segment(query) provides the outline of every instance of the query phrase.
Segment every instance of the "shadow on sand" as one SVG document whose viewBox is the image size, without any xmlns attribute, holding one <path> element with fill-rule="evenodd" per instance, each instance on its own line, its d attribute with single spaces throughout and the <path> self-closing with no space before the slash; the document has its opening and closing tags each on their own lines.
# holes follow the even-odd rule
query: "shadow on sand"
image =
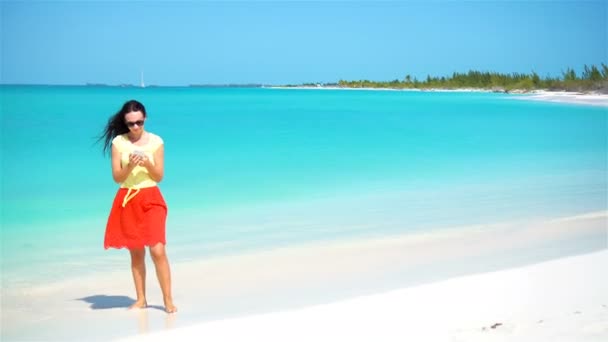
<svg viewBox="0 0 608 342">
<path fill-rule="evenodd" d="M 93 295 L 85 297 L 76 299 L 90 304 L 90 308 L 94 310 L 110 309 L 121 308 L 127 308 L 134 303 L 135 303 L 135 299 L 127 296 L 98 295 Z M 153 305 L 148 305 L 147 308 L 157 309 L 163 311 L 165 310 L 163 306 Z"/>
</svg>

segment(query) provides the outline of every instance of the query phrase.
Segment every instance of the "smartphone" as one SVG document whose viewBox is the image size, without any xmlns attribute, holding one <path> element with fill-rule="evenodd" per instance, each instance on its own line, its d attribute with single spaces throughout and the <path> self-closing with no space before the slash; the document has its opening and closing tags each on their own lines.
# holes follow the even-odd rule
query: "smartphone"
<svg viewBox="0 0 608 342">
<path fill-rule="evenodd" d="M 146 157 L 146 155 L 144 151 L 139 150 L 135 150 L 131 153 L 134 155 L 142 157 Z"/>
</svg>

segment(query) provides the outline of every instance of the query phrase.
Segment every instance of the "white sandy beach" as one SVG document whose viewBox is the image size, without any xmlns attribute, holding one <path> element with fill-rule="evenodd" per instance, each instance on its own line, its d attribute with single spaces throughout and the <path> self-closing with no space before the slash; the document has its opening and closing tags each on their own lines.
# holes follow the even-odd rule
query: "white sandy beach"
<svg viewBox="0 0 608 342">
<path fill-rule="evenodd" d="M 435 283 L 295 310 L 218 321 L 127 339 L 129 341 L 203 340 L 210 341 L 449 341 L 608 341 L 608 249 L 598 252 L 555 260 L 519 268 L 461 277 Z"/>
<path fill-rule="evenodd" d="M 608 107 L 608 94 L 587 94 L 572 92 L 546 91 L 536 91 L 531 95 L 518 96 L 517 98 L 527 100 L 531 100 L 553 102 L 563 103 L 582 104 Z"/>
<path fill-rule="evenodd" d="M 572 217 L 461 227 L 431 234 L 402 235 L 360 240 L 325 242 L 224 256 L 173 264 L 174 297 L 180 312 L 170 316 L 163 312 L 160 292 L 150 262 L 148 278 L 148 308 L 144 310 L 125 310 L 133 301 L 132 282 L 126 255 L 124 268 L 71 280 L 2 290 L 2 337 L 6 341 L 54 340 L 190 340 L 229 341 L 255 340 L 274 341 L 405 341 L 605 341 L 608 337 L 608 212 L 602 211 Z"/>
<path fill-rule="evenodd" d="M 328 282 L 346 275 L 353 283 L 365 281 L 352 275 L 347 265 L 360 272 L 362 264 L 367 277 L 378 277 L 388 269 L 397 273 L 405 268 L 419 271 L 427 266 L 432 274 L 445 273 L 445 269 L 433 267 L 438 261 L 447 263 L 454 274 L 459 274 L 458 267 L 465 274 L 448 279 L 316 305 L 201 323 L 177 329 L 132 337 L 126 341 L 200 340 L 221 341 L 261 340 L 266 341 L 551 341 L 608 341 L 608 213 L 600 212 L 518 227 L 510 225 L 490 227 L 472 227 L 466 235 L 446 233 L 440 240 L 426 241 L 424 236 L 382 239 L 369 242 L 353 242 L 336 248 L 329 246 L 315 248 L 313 257 L 305 248 L 256 256 L 241 264 L 244 273 L 256 271 L 259 266 L 280 255 L 283 261 L 297 262 L 297 271 L 276 260 L 273 264 L 274 271 L 268 270 L 265 276 L 257 276 L 265 288 L 281 287 L 271 283 L 278 280 L 273 274 L 276 270 L 292 281 L 303 282 L 313 274 L 320 275 Z M 530 250 L 540 255 L 538 241 L 574 241 L 580 234 L 598 237 L 603 248 L 591 253 L 554 259 L 555 255 L 544 255 L 552 260 L 529 264 L 530 256 L 524 257 Z M 559 253 L 568 250 L 558 244 L 547 244 L 542 248 Z M 237 283 L 247 278 L 242 276 L 231 279 Z M 465 262 L 456 264 L 447 259 L 458 259 Z M 395 261 L 390 267 L 385 264 L 391 258 Z M 507 252 L 500 263 L 500 251 Z M 399 256 L 407 255 L 409 260 L 405 261 Z M 536 247 L 527 250 L 526 245 Z"/>
<path fill-rule="evenodd" d="M 564 103 L 590 105 L 608 107 L 608 94 L 590 93 L 584 93 L 560 91 L 536 90 L 528 93 L 520 92 L 516 92 L 505 94 L 510 96 L 515 99 Z M 489 93 L 493 90 L 472 88 L 450 89 L 402 89 L 380 88 L 352 88 L 329 86 L 314 87 L 310 86 L 300 86 L 296 87 L 267 87 L 274 89 L 300 89 L 323 90 L 353 90 L 376 91 L 396 91 L 419 92 L 460 92 L 464 93 L 477 92 Z"/>
</svg>

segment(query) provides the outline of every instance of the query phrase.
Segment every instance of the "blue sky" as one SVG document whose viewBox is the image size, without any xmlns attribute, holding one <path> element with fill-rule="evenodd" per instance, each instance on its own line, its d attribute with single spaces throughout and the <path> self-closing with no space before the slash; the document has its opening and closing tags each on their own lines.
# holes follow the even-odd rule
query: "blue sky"
<svg viewBox="0 0 608 342">
<path fill-rule="evenodd" d="M 169 85 L 239 83 L 279 84 L 363 79 L 378 80 L 403 79 L 407 73 L 422 79 L 428 74 L 439 76 L 471 70 L 510 72 L 529 72 L 533 70 L 542 75 L 559 75 L 568 66 L 580 71 L 584 64 L 599 64 L 608 60 L 608 0 L 588 1 L 414 1 L 391 2 L 361 1 L 316 2 L 312 1 L 236 2 L 152 1 L 7 1 L 1 0 L 2 84 L 30 84 L 139 83 L 140 70 L 144 71 L 146 84 Z"/>
</svg>

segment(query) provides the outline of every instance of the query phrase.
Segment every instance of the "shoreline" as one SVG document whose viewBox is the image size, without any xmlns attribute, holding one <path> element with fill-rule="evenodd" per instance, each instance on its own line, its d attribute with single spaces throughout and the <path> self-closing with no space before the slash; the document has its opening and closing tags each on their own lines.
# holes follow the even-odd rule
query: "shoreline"
<svg viewBox="0 0 608 342">
<path fill-rule="evenodd" d="M 455 278 L 523 267 L 528 265 L 596 251 L 607 248 L 605 225 L 608 218 L 607 211 L 541 221 L 501 223 L 446 230 L 440 235 L 395 236 L 382 238 L 315 243 L 171 264 L 175 287 L 174 298 L 180 310 L 176 315 L 166 315 L 162 310 L 162 298 L 151 267 L 148 282 L 148 309 L 135 311 L 124 310 L 133 301 L 132 280 L 128 267 L 109 273 L 46 285 L 36 289 L 20 288 L 3 294 L 2 337 L 8 340 L 47 338 L 51 336 L 57 340 L 78 340 L 85 334 L 96 334 L 100 340 L 129 337 L 150 337 L 167 329 L 169 334 L 193 325 L 208 326 L 218 322 L 254 319 L 259 316 L 278 315 L 279 320 L 283 312 L 358 300 L 363 297 L 427 286 Z M 378 317 L 389 320 L 399 319 L 388 312 Z M 73 325 L 73 315 L 80 316 L 78 328 Z M 112 329 L 98 330 L 109 325 Z"/>
<path fill-rule="evenodd" d="M 608 336 L 608 278 L 602 270 L 608 267 L 608 248 L 591 253 L 562 258 L 512 269 L 464 276 L 429 284 L 297 309 L 216 321 L 145 335 L 131 337 L 120 341 L 164 341 L 168 339 L 186 340 L 241 341 L 253 337 L 267 341 L 447 341 L 604 341 Z"/>
<path fill-rule="evenodd" d="M 539 101 L 560 103 L 579 104 L 608 107 L 608 94 L 590 93 L 567 92 L 563 91 L 550 91 L 541 90 L 528 94 L 522 94 L 523 96 L 514 97 L 515 99 Z"/>
<path fill-rule="evenodd" d="M 596 92 L 571 92 L 563 91 L 533 90 L 529 91 L 523 90 L 514 90 L 510 92 L 496 91 L 488 89 L 474 88 L 448 89 L 439 88 L 419 89 L 376 88 L 357 88 L 341 87 L 323 86 L 319 87 L 305 86 L 286 87 L 278 86 L 263 87 L 266 89 L 286 89 L 309 90 L 337 90 L 360 91 L 383 91 L 435 93 L 492 93 L 505 95 L 511 98 L 521 100 L 531 100 L 549 102 L 564 103 L 608 107 L 608 94 L 604 94 Z"/>
</svg>

